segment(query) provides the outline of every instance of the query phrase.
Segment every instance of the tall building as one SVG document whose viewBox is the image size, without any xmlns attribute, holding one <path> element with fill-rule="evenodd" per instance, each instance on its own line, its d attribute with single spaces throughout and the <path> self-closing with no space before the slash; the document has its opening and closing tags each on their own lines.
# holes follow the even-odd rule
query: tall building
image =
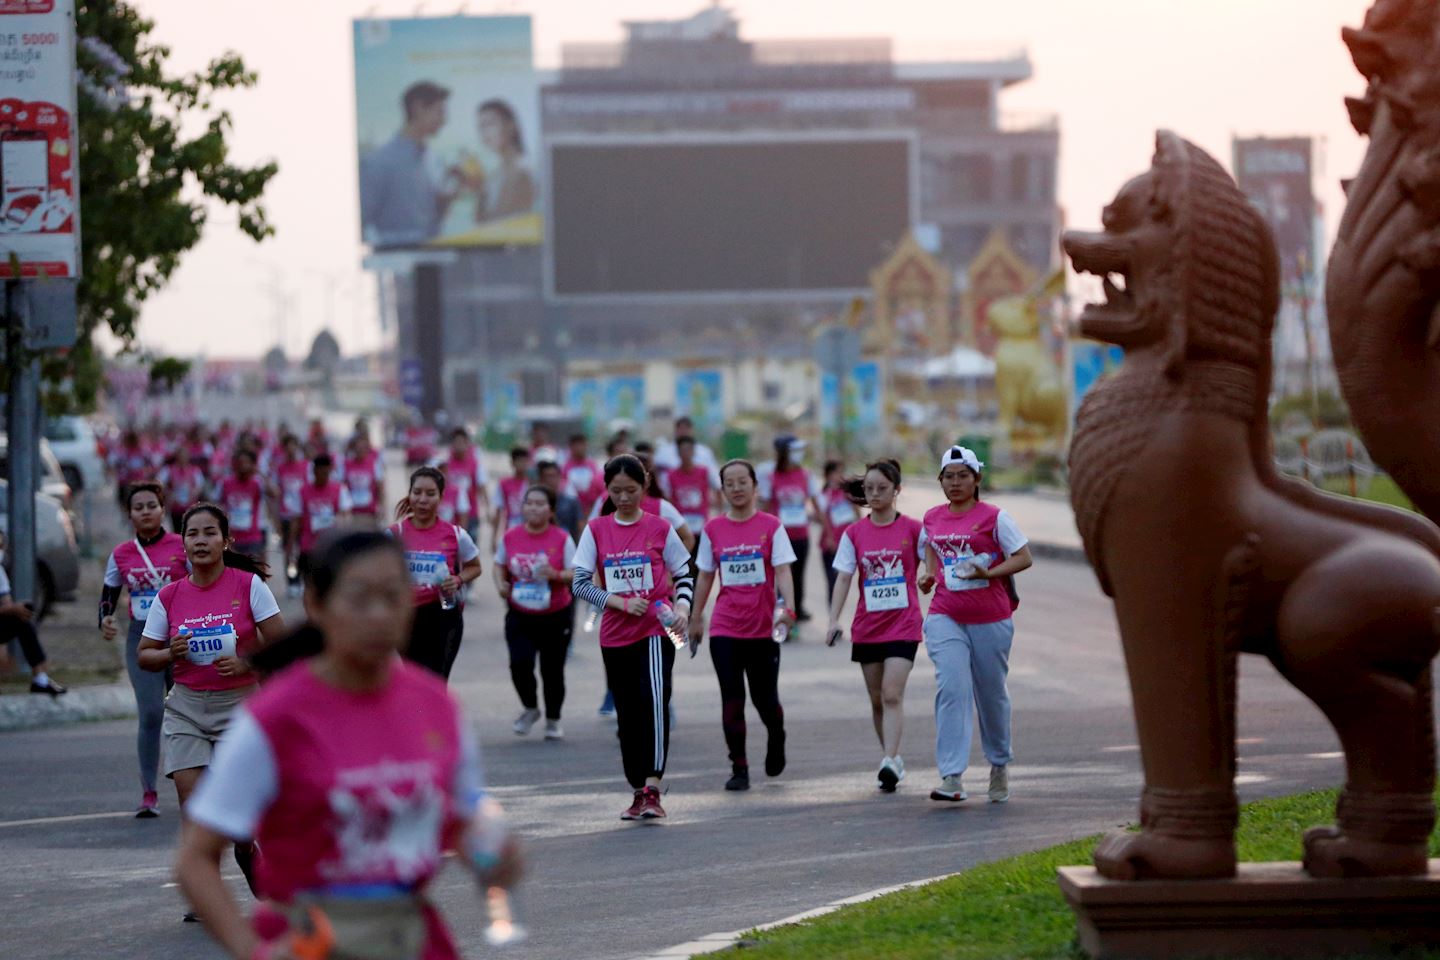
<svg viewBox="0 0 1440 960">
<path fill-rule="evenodd" d="M 1054 117 L 1017 118 L 1001 111 L 1002 91 L 1033 75 L 1027 53 L 1017 49 L 934 62 L 896 62 L 889 39 L 749 41 L 728 9 L 715 5 L 685 20 L 626 22 L 624 42 L 565 46 L 559 69 L 541 79 L 546 239 L 542 248 L 462 251 L 440 270 L 444 331 L 407 339 L 403 320 L 416 294 L 410 278 L 396 284 L 394 302 L 402 319 L 402 350 L 443 335 L 446 404 L 457 411 L 475 408 L 497 379 L 518 380 L 523 403 L 556 401 L 567 362 L 666 358 L 723 361 L 761 354 L 779 357 L 809 355 L 813 325 L 840 313 L 904 236 L 912 232 L 958 275 L 997 229 L 1037 271 L 1055 265 L 1060 216 L 1056 195 L 1059 130 Z"/>
</svg>

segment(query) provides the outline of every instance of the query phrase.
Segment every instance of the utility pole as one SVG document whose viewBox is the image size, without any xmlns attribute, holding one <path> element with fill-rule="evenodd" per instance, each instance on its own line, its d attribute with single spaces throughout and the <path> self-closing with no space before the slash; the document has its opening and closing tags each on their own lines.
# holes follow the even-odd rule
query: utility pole
<svg viewBox="0 0 1440 960">
<path fill-rule="evenodd" d="M 23 281 L 9 278 L 5 282 L 6 364 L 8 377 L 7 440 L 9 466 L 7 555 L 11 563 L 12 594 L 17 601 L 33 603 L 37 598 L 36 565 L 36 523 L 35 500 L 38 470 L 39 396 L 39 361 L 26 350 L 25 334 L 27 305 Z"/>
</svg>

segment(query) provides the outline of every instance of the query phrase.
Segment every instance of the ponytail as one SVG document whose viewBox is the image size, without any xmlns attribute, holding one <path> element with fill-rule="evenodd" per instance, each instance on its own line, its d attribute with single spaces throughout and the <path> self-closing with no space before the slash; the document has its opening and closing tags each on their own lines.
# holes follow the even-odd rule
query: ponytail
<svg viewBox="0 0 1440 960">
<path fill-rule="evenodd" d="M 402 520 L 409 516 L 412 512 L 408 490 L 413 488 L 415 482 L 419 479 L 428 477 L 436 483 L 439 492 L 443 495 L 446 485 L 445 474 L 440 470 L 431 466 L 421 466 L 411 473 L 407 490 L 407 494 L 398 501 L 394 509 L 394 517 L 397 521 Z"/>
<path fill-rule="evenodd" d="M 864 478 L 871 471 L 882 473 L 899 491 L 902 478 L 900 464 L 895 459 L 884 459 L 867 464 L 863 473 L 859 476 L 843 478 L 839 488 L 853 505 L 864 506 L 867 502 L 864 492 Z"/>
</svg>

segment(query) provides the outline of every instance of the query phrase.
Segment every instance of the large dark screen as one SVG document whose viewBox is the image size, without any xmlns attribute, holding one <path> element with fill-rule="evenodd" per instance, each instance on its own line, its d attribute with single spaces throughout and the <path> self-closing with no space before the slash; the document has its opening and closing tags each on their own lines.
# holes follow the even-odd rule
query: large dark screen
<svg viewBox="0 0 1440 960">
<path fill-rule="evenodd" d="M 901 140 L 828 140 L 725 144 L 680 144 L 604 146 L 557 145 L 551 150 L 554 288 L 558 295 L 642 293 L 810 290 L 864 287 L 870 272 L 909 228 L 910 190 L 909 142 Z"/>
</svg>

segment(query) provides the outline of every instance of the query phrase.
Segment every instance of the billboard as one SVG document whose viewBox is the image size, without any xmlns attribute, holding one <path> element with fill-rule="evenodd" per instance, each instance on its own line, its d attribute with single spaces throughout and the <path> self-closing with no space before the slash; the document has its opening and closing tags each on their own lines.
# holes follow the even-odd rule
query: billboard
<svg viewBox="0 0 1440 960">
<path fill-rule="evenodd" d="M 1072 420 L 1085 397 L 1099 381 L 1115 372 L 1123 362 L 1124 354 L 1123 347 L 1077 338 L 1070 343 L 1072 386 L 1070 412 Z"/>
<path fill-rule="evenodd" d="M 516 421 L 521 403 L 521 386 L 518 381 L 511 379 L 497 380 L 488 377 L 484 395 L 484 417 L 491 423 L 512 423 Z"/>
<path fill-rule="evenodd" d="M 831 371 L 822 372 L 820 379 L 820 394 L 819 420 L 822 429 L 828 433 L 836 431 L 843 425 L 844 431 L 853 438 L 862 433 L 878 436 L 883 417 L 883 380 L 880 363 L 872 361 L 863 361 L 852 366 L 842 388 L 838 377 Z"/>
<path fill-rule="evenodd" d="M 645 400 L 645 381 L 643 375 L 613 376 L 606 378 L 603 387 L 603 406 L 607 423 L 616 420 L 624 420 L 637 425 L 644 421 L 647 415 Z"/>
<path fill-rule="evenodd" d="M 353 24 L 362 240 L 374 247 L 533 245 L 541 242 L 543 230 L 536 153 L 540 133 L 538 89 L 532 58 L 531 21 L 528 16 L 454 16 L 426 18 L 356 20 Z"/>
<path fill-rule="evenodd" d="M 1316 269 L 1316 203 L 1312 187 L 1312 142 L 1310 138 L 1236 138 L 1233 144 L 1234 168 L 1238 185 L 1264 217 L 1274 232 L 1280 257 L 1282 282 L 1289 287 L 1299 278 L 1312 276 Z"/>
<path fill-rule="evenodd" d="M 603 425 L 599 422 L 603 413 L 601 391 L 599 381 L 593 378 L 583 378 L 569 381 L 567 388 L 566 405 L 572 413 L 578 415 L 583 422 L 586 434 L 593 434 Z"/>
<path fill-rule="evenodd" d="M 79 272 L 79 228 L 76 142 L 75 17 L 73 0 L 6 0 L 0 4 L 0 90 L 5 91 L 0 101 L 0 277 L 11 277 L 10 257 L 19 258 L 19 276 L 77 277 Z"/>
<path fill-rule="evenodd" d="M 713 369 L 684 371 L 676 376 L 674 416 L 689 416 L 697 431 L 703 436 L 714 436 L 724 426 L 725 416 L 723 401 L 723 385 L 721 371 Z"/>
<path fill-rule="evenodd" d="M 733 134 L 722 140 L 686 135 L 672 137 L 558 140 L 550 145 L 550 284 L 555 296 L 572 297 L 856 290 L 868 286 L 870 271 L 911 228 L 913 208 L 913 141 L 901 134 L 866 136 L 851 134 L 746 140 Z"/>
</svg>

